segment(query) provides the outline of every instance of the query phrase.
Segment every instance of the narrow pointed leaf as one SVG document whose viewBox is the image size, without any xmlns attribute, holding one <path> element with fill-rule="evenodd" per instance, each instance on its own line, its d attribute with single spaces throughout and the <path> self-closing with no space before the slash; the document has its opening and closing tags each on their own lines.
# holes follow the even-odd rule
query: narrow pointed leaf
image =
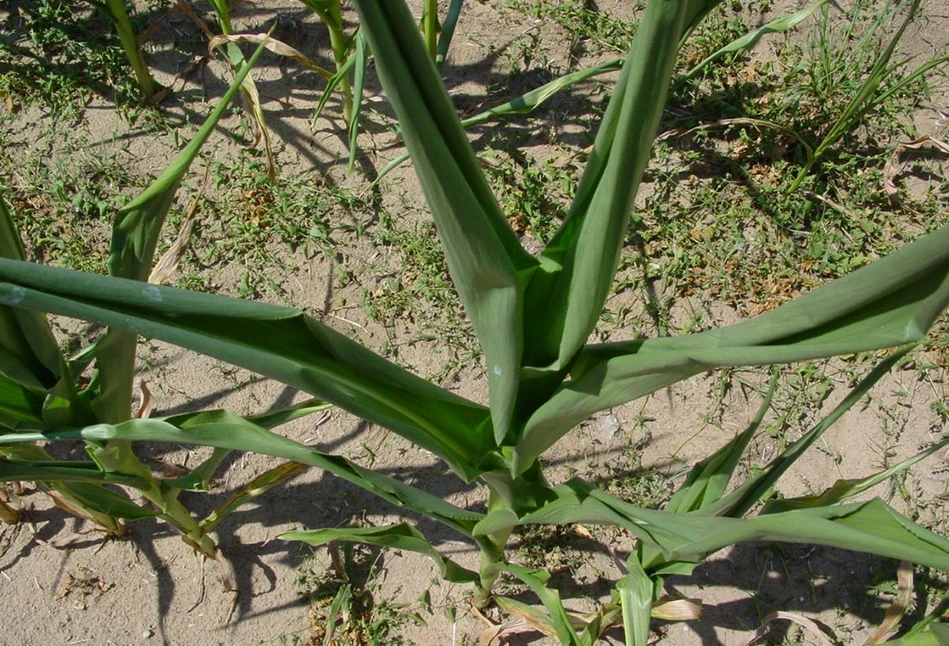
<svg viewBox="0 0 949 646">
<path fill-rule="evenodd" d="M 172 204 L 178 187 L 203 145 L 214 130 L 244 80 L 264 49 L 265 42 L 260 44 L 246 64 L 240 69 L 234 81 L 191 141 L 151 185 L 145 191 L 119 210 L 114 227 L 109 261 L 110 273 L 115 276 L 145 281 L 151 269 L 153 256 L 161 228 Z"/>
<path fill-rule="evenodd" d="M 761 514 L 778 513 L 806 507 L 819 507 L 837 504 L 860 494 L 882 483 L 927 457 L 949 445 L 949 436 L 941 441 L 903 461 L 868 477 L 856 479 L 844 479 L 838 480 L 829 488 L 817 496 L 779 499 L 768 501 Z"/>
<path fill-rule="evenodd" d="M 109 260 L 109 273 L 114 276 L 146 282 L 152 269 L 153 257 L 165 219 L 173 204 L 178 187 L 203 145 L 211 134 L 266 45 L 266 39 L 250 59 L 239 71 L 235 80 L 191 141 L 156 180 L 143 193 L 119 210 L 113 226 Z M 120 329 L 110 329 L 95 350 L 102 392 L 91 404 L 99 421 L 118 422 L 127 419 L 130 414 L 137 336 Z"/>
<path fill-rule="evenodd" d="M 566 646 L 583 646 L 562 603 L 558 592 L 546 586 L 545 584 L 550 575 L 543 571 L 534 571 L 524 567 L 512 564 L 503 564 L 501 569 L 517 577 L 529 587 L 538 597 L 547 611 L 547 615 L 558 639 Z"/>
<path fill-rule="evenodd" d="M 71 461 L 65 462 L 50 461 L 38 462 L 30 462 L 11 460 L 0 458 L 0 481 L 6 482 L 27 481 L 83 483 L 100 484 L 116 484 L 125 485 L 140 489 L 148 487 L 148 483 L 140 478 L 114 473 L 102 472 L 95 463 L 89 462 L 80 463 Z M 13 434 L 0 436 L 0 443 L 4 442 Z"/>
<path fill-rule="evenodd" d="M 477 466 L 493 446 L 487 409 L 428 383 L 295 309 L 194 292 L 0 259 L 0 300 L 16 299 L 21 306 L 95 321 L 170 342 L 271 377 L 336 405 L 400 434 L 442 458 L 463 477 L 469 480 L 481 473 Z"/>
<path fill-rule="evenodd" d="M 447 57 L 461 11 L 463 7 L 464 0 L 450 0 L 448 9 L 446 13 L 446 17 L 441 26 L 441 32 L 438 39 L 435 63 L 440 70 Z"/>
<path fill-rule="evenodd" d="M 439 552 L 427 542 L 422 534 L 406 523 L 402 523 L 379 527 L 359 528 L 339 528 L 295 531 L 284 533 L 279 538 L 290 541 L 300 541 L 316 547 L 333 541 L 354 542 L 414 552 L 428 557 L 436 564 L 444 580 L 455 583 L 471 583 L 478 580 L 478 574 L 457 564 Z"/>
<path fill-rule="evenodd" d="M 528 292 L 526 329 L 530 331 L 526 365 L 562 370 L 586 342 L 597 321 L 611 286 L 625 239 L 632 205 L 648 159 L 664 105 L 678 48 L 678 39 L 699 14 L 707 10 L 704 1 L 685 0 L 680 2 L 649 2 L 647 6 L 595 141 L 594 148 L 571 208 L 563 225 L 542 253 L 542 270 L 535 275 Z"/>
<path fill-rule="evenodd" d="M 232 494 L 200 523 L 202 530 L 206 533 L 211 531 L 232 512 L 248 502 L 262 495 L 274 487 L 299 474 L 305 470 L 305 465 L 295 462 L 286 462 L 267 471 L 253 479 L 250 483 L 241 487 Z"/>
<path fill-rule="evenodd" d="M 740 542 L 769 541 L 816 544 L 869 553 L 949 570 L 949 541 L 913 523 L 878 499 L 869 502 L 812 509 L 803 509 L 745 519 L 672 513 L 636 507 L 575 480 L 557 488 L 559 498 L 537 511 L 521 518 L 519 524 L 565 524 L 590 522 L 621 525 L 657 551 L 661 557 L 644 565 L 650 574 L 681 573 L 685 570 L 676 564 L 697 564 L 714 551 Z"/>
<path fill-rule="evenodd" d="M 910 350 L 906 347 L 892 354 L 877 365 L 834 409 L 813 428 L 788 447 L 761 472 L 745 482 L 734 491 L 705 507 L 701 513 L 706 514 L 739 517 L 751 510 L 787 470 L 838 420 L 853 406 L 865 396 L 875 384 L 887 374 Z"/>
<path fill-rule="evenodd" d="M 351 172 L 354 167 L 356 158 L 359 129 L 359 120 L 361 115 L 366 72 L 368 64 L 368 47 L 365 37 L 362 32 L 357 32 L 354 36 L 355 47 L 351 57 L 354 62 L 353 95 L 352 100 L 353 104 L 351 118 L 348 124 L 349 134 L 349 154 L 347 166 L 347 173 Z"/>
<path fill-rule="evenodd" d="M 395 505 L 427 515 L 467 535 L 481 518 L 481 514 L 464 510 L 402 482 L 361 467 L 341 457 L 325 454 L 271 432 L 247 420 L 225 411 L 208 411 L 170 416 L 165 418 L 135 419 L 115 425 L 101 424 L 78 429 L 0 435 L 0 444 L 46 440 L 137 441 L 164 442 L 205 446 L 270 455 L 324 469 L 345 480 L 369 491 Z M 102 474 L 102 478 L 119 476 L 115 474 Z"/>
<path fill-rule="evenodd" d="M 565 89 L 590 78 L 620 69 L 625 59 L 619 58 L 602 63 L 590 68 L 567 74 L 543 85 L 503 104 L 494 107 L 462 120 L 461 125 L 466 128 L 501 117 L 520 114 L 529 114 L 539 107 L 556 94 Z M 410 158 L 410 154 L 406 153 L 397 157 L 385 165 L 370 184 L 370 188 L 374 187 L 390 172 Z"/>
<path fill-rule="evenodd" d="M 170 485 L 180 489 L 205 492 L 209 491 L 211 479 L 219 466 L 233 451 L 227 449 L 215 448 L 209 457 L 189 473 L 181 477 L 164 481 Z M 313 399 L 287 408 L 247 418 L 251 422 L 269 431 L 281 425 L 333 406 Z"/>
<path fill-rule="evenodd" d="M 692 469 L 683 485 L 672 497 L 665 507 L 666 511 L 678 513 L 692 512 L 704 508 L 720 499 L 724 494 L 727 487 L 745 449 L 753 438 L 770 406 L 773 394 L 777 384 L 777 374 L 772 378 L 767 394 L 748 427 L 713 455 L 701 461 Z"/>
<path fill-rule="evenodd" d="M 499 444 L 507 434 L 514 409 L 523 342 L 522 323 L 522 292 L 528 276 L 538 264 L 522 247 L 501 212 L 461 126 L 456 113 L 414 24 L 414 20 L 402 0 L 356 0 L 354 4 L 373 54 L 380 79 L 398 117 L 406 147 L 410 153 L 444 248 L 449 269 L 485 354 L 495 439 Z"/>
</svg>

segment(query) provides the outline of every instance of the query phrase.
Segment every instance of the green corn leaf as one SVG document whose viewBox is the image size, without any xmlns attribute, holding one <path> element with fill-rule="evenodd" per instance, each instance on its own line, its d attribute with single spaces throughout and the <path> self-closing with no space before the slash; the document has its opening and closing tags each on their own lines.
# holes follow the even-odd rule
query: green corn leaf
<svg viewBox="0 0 949 646">
<path fill-rule="evenodd" d="M 877 473 L 867 477 L 858 479 L 844 479 L 838 480 L 829 488 L 817 496 L 813 496 L 773 500 L 767 503 L 761 513 L 778 513 L 806 507 L 816 507 L 834 505 L 858 495 L 878 485 L 949 445 L 949 436 L 913 456 Z"/>
<path fill-rule="evenodd" d="M 400 434 L 444 459 L 461 477 L 471 480 L 481 472 L 477 466 L 494 447 L 487 409 L 434 386 L 303 314 L 299 310 L 218 296 L 0 259 L 0 282 L 0 300 L 15 301 L 22 306 L 122 327 L 145 337 L 159 338 L 265 375 L 309 393 Z"/>
<path fill-rule="evenodd" d="M 777 383 L 777 373 L 770 382 L 767 394 L 748 427 L 717 452 L 698 463 L 690 472 L 682 486 L 672 497 L 665 507 L 666 512 L 683 513 L 700 510 L 721 499 L 727 487 L 745 449 L 753 438 L 770 406 Z"/>
<path fill-rule="evenodd" d="M 515 576 L 527 585 L 538 597 L 547 611 L 547 616 L 561 644 L 572 646 L 583 646 L 561 601 L 559 593 L 545 585 L 550 576 L 546 571 L 534 571 L 524 567 L 511 564 L 502 564 L 501 569 Z"/>
<path fill-rule="evenodd" d="M 189 413 L 154 419 L 134 419 L 115 425 L 101 424 L 78 429 L 38 432 L 11 433 L 0 435 L 0 445 L 44 440 L 133 441 L 168 442 L 258 453 L 318 467 L 371 492 L 394 505 L 422 513 L 466 535 L 470 535 L 475 524 L 482 518 L 481 514 L 464 510 L 397 480 L 363 468 L 341 457 L 325 454 L 271 432 L 252 422 L 225 411 L 209 411 L 198 413 Z M 117 474 L 98 474 L 99 478 L 128 478 Z"/>
<path fill-rule="evenodd" d="M 332 77 L 328 79 L 327 84 L 322 93 L 312 117 L 314 120 L 321 114 L 333 92 L 347 79 L 348 75 L 353 69 L 355 65 L 355 56 L 349 56 Z"/>
<path fill-rule="evenodd" d="M 727 495 L 709 504 L 702 510 L 703 514 L 730 516 L 736 517 L 744 515 L 758 503 L 778 480 L 822 435 L 854 405 L 864 397 L 877 382 L 881 379 L 906 355 L 910 348 L 906 347 L 895 352 L 878 364 L 821 422 L 788 447 L 761 472 Z"/>
<path fill-rule="evenodd" d="M 179 185 L 202 147 L 215 128 L 265 47 L 266 40 L 260 44 L 252 57 L 238 72 L 235 80 L 192 140 L 165 170 L 143 193 L 119 210 L 113 226 L 109 260 L 110 275 L 146 282 L 152 267 L 153 257 L 163 224 L 172 205 Z M 128 418 L 130 412 L 137 336 L 120 329 L 110 329 L 95 350 L 102 391 L 91 405 L 99 421 L 118 422 Z"/>
<path fill-rule="evenodd" d="M 337 626 L 340 620 L 344 616 L 345 609 L 348 610 L 352 597 L 352 585 L 348 583 L 342 585 L 334 598 L 326 615 L 325 636 L 323 642 L 324 646 L 331 644 L 335 636 Z"/>
<path fill-rule="evenodd" d="M 0 433 L 4 432 L 2 426 L 10 430 L 16 428 L 20 423 L 25 422 L 36 424 L 43 422 L 43 406 L 45 399 L 45 392 L 38 390 L 29 389 L 0 373 Z"/>
<path fill-rule="evenodd" d="M 445 19 L 442 24 L 437 44 L 435 62 L 440 70 L 447 56 L 454 34 L 461 11 L 463 7 L 464 0 L 450 0 Z"/>
<path fill-rule="evenodd" d="M 197 467 L 185 476 L 164 481 L 169 485 L 179 489 L 194 491 L 207 492 L 210 488 L 210 482 L 219 466 L 232 451 L 221 448 L 215 448 L 210 456 Z M 315 400 L 309 400 L 285 409 L 247 418 L 251 422 L 269 431 L 276 427 L 319 411 L 326 410 L 333 405 Z"/>
<path fill-rule="evenodd" d="M 210 456 L 189 473 L 177 478 L 166 480 L 168 485 L 181 490 L 204 492 L 210 491 L 210 482 L 217 469 L 233 451 L 227 449 L 215 448 Z"/>
<path fill-rule="evenodd" d="M 79 399 L 73 377 L 74 373 L 62 355 L 45 315 L 9 306 L 0 299 L 0 424 L 13 428 L 18 422 L 83 423 L 90 420 L 88 405 Z M 6 205 L 0 196 L 0 258 L 25 260 L 23 245 Z"/>
<path fill-rule="evenodd" d="M 949 646 L 949 623 L 933 622 L 924 629 L 918 632 L 885 642 L 889 646 Z"/>
<path fill-rule="evenodd" d="M 62 358 L 58 346 L 44 314 L 11 307 L 0 301 L 0 375 L 5 376 L 17 384 L 35 391 L 44 391 L 54 385 L 59 378 L 62 368 Z M 25 260 L 23 245 L 4 200 L 0 196 L 0 258 Z"/>
<path fill-rule="evenodd" d="M 52 482 L 56 490 L 68 496 L 77 503 L 85 510 L 93 510 L 98 513 L 107 515 L 111 519 L 118 518 L 131 521 L 155 517 L 160 514 L 157 510 L 135 504 L 124 494 L 108 489 L 103 486 L 91 484 L 84 482 Z M 66 464 L 74 464 L 70 462 Z"/>
<path fill-rule="evenodd" d="M 352 114 L 348 125 L 349 133 L 349 156 L 347 166 L 347 173 L 351 172 L 355 163 L 357 148 L 359 119 L 361 114 L 362 100 L 365 83 L 365 78 L 368 62 L 368 46 L 365 38 L 361 32 L 357 32 L 354 37 L 355 49 L 351 56 L 354 63 L 353 96 L 353 103 Z"/>
<path fill-rule="evenodd" d="M 296 476 L 305 469 L 305 465 L 295 462 L 286 462 L 265 472 L 234 492 L 199 524 L 205 533 L 211 531 L 231 513 L 246 503 L 262 495 L 274 487 Z"/>
<path fill-rule="evenodd" d="M 8 461 L 7 467 L 12 477 L 18 469 L 10 464 L 27 465 L 38 473 L 35 481 L 44 483 L 54 494 L 57 504 L 63 504 L 79 515 L 90 519 L 111 533 L 121 532 L 116 517 L 131 520 L 156 516 L 157 512 L 132 502 L 124 492 L 107 488 L 101 483 L 91 482 L 84 477 L 97 470 L 95 463 L 88 461 L 55 461 L 43 447 L 32 444 L 13 444 L 0 446 L 0 462 Z M 55 479 L 60 467 L 70 468 L 70 476 L 80 479 L 65 481 Z M 75 469 L 84 469 L 89 471 L 77 475 Z M 126 480 L 121 484 L 134 484 L 134 480 Z M 54 467 L 45 472 L 42 467 Z"/>
<path fill-rule="evenodd" d="M 949 302 L 949 227 L 945 227 L 875 262 L 765 314 L 745 322 L 697 334 L 586 346 L 575 364 L 569 380 L 529 418 L 518 445 L 517 468 L 526 469 L 533 459 L 594 412 L 624 403 L 716 367 L 778 364 L 873 350 L 920 341 Z"/>
<path fill-rule="evenodd" d="M 505 103 L 472 116 L 461 121 L 462 126 L 466 128 L 500 117 L 519 114 L 529 114 L 559 92 L 571 86 L 588 79 L 602 74 L 620 69 L 625 59 L 619 58 L 599 64 L 590 68 L 565 75 L 554 80 Z M 387 174 L 409 159 L 410 155 L 406 153 L 395 158 L 384 166 L 370 185 L 370 189 L 375 187 Z"/>
<path fill-rule="evenodd" d="M 112 20 L 121 44 L 128 60 L 133 70 L 142 93 L 142 98 L 147 102 L 153 100 L 159 87 L 154 80 L 148 68 L 132 26 L 123 0 L 105 0 L 101 2 L 97 0 L 92 3 L 106 12 Z"/>
<path fill-rule="evenodd" d="M 829 0 L 820 0 L 788 16 L 784 16 L 771 21 L 749 32 L 719 49 L 696 65 L 683 75 L 683 79 L 692 78 L 713 62 L 730 53 L 735 53 L 751 48 L 764 36 L 768 34 L 784 32 L 792 29 L 812 14 L 816 10 L 831 1 Z"/>
<path fill-rule="evenodd" d="M 816 544 L 869 553 L 949 570 L 949 541 L 913 523 L 878 499 L 863 503 L 802 509 L 744 519 L 675 513 L 646 509 L 629 504 L 576 480 L 557 488 L 558 498 L 539 510 L 522 517 L 517 524 L 543 524 L 598 523 L 622 525 L 661 555 L 644 565 L 650 574 L 684 573 L 714 551 L 740 542 L 769 541 Z"/>
<path fill-rule="evenodd" d="M 523 288 L 538 262 L 524 250 L 501 212 L 461 126 L 458 117 L 406 6 L 399 0 L 356 0 L 354 4 L 373 54 L 380 79 L 402 127 L 403 138 L 413 161 L 443 245 L 451 275 L 480 341 L 486 360 L 495 441 L 501 443 L 509 431 L 517 393 L 523 342 Z"/>
<path fill-rule="evenodd" d="M 625 239 L 632 205 L 649 156 L 664 104 L 678 48 L 678 38 L 707 7 L 701 0 L 648 3 L 595 141 L 594 148 L 566 220 L 542 253 L 541 268 L 528 288 L 525 329 L 529 331 L 525 365 L 559 371 L 564 369 L 586 341 L 595 325 L 610 289 Z"/>
<path fill-rule="evenodd" d="M 140 478 L 101 471 L 94 462 L 56 461 L 27 461 L 9 460 L 0 458 L 0 481 L 8 482 L 25 481 L 107 484 L 124 485 L 139 489 L 146 488 L 150 485 Z M 14 434 L 0 435 L 0 444 L 5 442 Z"/>
<path fill-rule="evenodd" d="M 165 170 L 145 191 L 119 210 L 113 229 L 109 260 L 110 275 L 145 281 L 151 270 L 153 257 L 162 225 L 173 203 L 176 191 L 200 150 L 215 128 L 265 47 L 263 42 L 238 73 L 234 81 L 194 137 Z"/>
<path fill-rule="evenodd" d="M 626 646 L 647 646 L 649 636 L 649 626 L 654 598 L 654 583 L 643 569 L 635 550 L 626 563 L 628 572 L 617 584 L 621 604 L 625 636 Z"/>
<path fill-rule="evenodd" d="M 429 557 L 437 566 L 444 580 L 455 583 L 472 583 L 478 580 L 478 573 L 462 567 L 443 555 L 428 543 L 422 534 L 405 522 L 381 527 L 359 528 L 340 528 L 294 531 L 282 534 L 281 539 L 291 541 L 300 541 L 316 547 L 334 541 L 353 542 L 414 552 Z"/>
</svg>

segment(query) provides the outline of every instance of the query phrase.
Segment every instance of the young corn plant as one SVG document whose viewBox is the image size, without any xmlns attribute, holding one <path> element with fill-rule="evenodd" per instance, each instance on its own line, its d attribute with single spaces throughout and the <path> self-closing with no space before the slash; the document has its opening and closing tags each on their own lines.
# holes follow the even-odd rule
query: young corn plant
<svg viewBox="0 0 949 646">
<path fill-rule="evenodd" d="M 144 101 L 149 102 L 159 102 L 163 97 L 162 89 L 154 80 L 148 67 L 132 26 L 123 0 L 104 0 L 100 2 L 93 1 L 93 5 L 104 11 L 112 20 L 121 43 L 135 76 Z"/>
<path fill-rule="evenodd" d="M 102 323 L 134 340 L 135 335 L 161 339 L 279 380 L 382 426 L 438 456 L 463 482 L 481 481 L 489 492 L 486 512 L 471 511 L 339 456 L 323 453 L 270 432 L 264 419 L 243 419 L 225 411 L 207 411 L 157 418 L 84 420 L 55 418 L 56 406 L 39 407 L 35 393 L 2 364 L 3 425 L 0 446 L 15 447 L 43 441 L 76 441 L 123 447 L 138 441 L 170 442 L 261 453 L 324 469 L 398 507 L 431 517 L 469 539 L 481 553 L 478 570 L 465 569 L 433 548 L 419 531 L 405 523 L 381 527 L 320 529 L 288 533 L 285 538 L 309 542 L 354 541 L 418 552 L 432 558 L 445 580 L 473 584 L 476 607 L 492 604 L 523 615 L 564 644 L 590 646 L 611 625 L 622 624 L 628 645 L 647 644 L 651 616 L 671 617 L 674 610 L 661 596 L 665 577 L 689 572 L 720 548 L 747 541 L 787 541 L 849 549 L 949 570 L 949 542 L 899 514 L 881 500 L 849 501 L 892 471 L 838 485 L 815 498 L 768 501 L 768 490 L 805 450 L 920 340 L 949 303 L 949 227 L 943 228 L 878 261 L 754 319 L 700 333 L 605 344 L 588 342 L 612 284 L 636 192 L 650 153 L 680 43 L 715 4 L 715 0 L 649 0 L 610 101 L 570 211 L 558 232 L 536 257 L 525 251 L 500 211 L 408 8 L 394 0 L 353 0 L 382 84 L 393 106 L 437 227 L 452 278 L 483 350 L 490 404 L 486 407 L 427 382 L 296 309 L 151 285 L 124 277 L 94 275 L 0 258 L 0 302 L 14 318 L 42 311 Z M 662 510 L 634 506 L 580 479 L 550 484 L 543 472 L 544 453 L 589 416 L 718 367 L 771 365 L 895 347 L 827 418 L 780 455 L 760 474 L 729 490 L 729 481 L 757 423 L 694 467 L 679 491 Z M 512 531 L 520 525 L 615 524 L 638 538 L 612 600 L 591 617 L 569 614 L 557 592 L 544 584 L 548 575 L 511 563 L 507 549 Z M 520 578 L 541 600 L 543 611 L 494 593 L 501 572 Z M 34 461 L 28 477 L 45 482 L 66 482 L 65 466 Z M 116 463 L 105 470 L 117 482 L 135 475 Z M 9 342 L 21 353 L 35 352 L 30 337 Z M 20 468 L 16 459 L 0 461 L 0 474 L 6 475 Z M 942 625 L 932 621 L 920 631 L 936 635 Z M 142 210 L 139 223 L 148 227 L 152 215 Z"/>
</svg>

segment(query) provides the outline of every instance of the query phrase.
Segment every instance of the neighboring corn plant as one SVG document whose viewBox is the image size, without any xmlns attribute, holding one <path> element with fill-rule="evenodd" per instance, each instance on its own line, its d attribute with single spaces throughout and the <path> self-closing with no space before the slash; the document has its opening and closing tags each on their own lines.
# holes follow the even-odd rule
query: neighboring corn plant
<svg viewBox="0 0 949 646">
<path fill-rule="evenodd" d="M 677 608 L 661 598 L 665 577 L 689 572 L 717 550 L 744 541 L 787 541 L 852 549 L 949 571 L 949 541 L 906 519 L 882 501 L 846 502 L 892 471 L 861 481 L 846 481 L 815 498 L 769 501 L 769 488 L 806 449 L 921 339 L 949 302 L 949 227 L 936 231 L 885 258 L 752 320 L 702 333 L 601 344 L 588 342 L 610 291 L 635 197 L 663 108 L 679 43 L 717 3 L 713 0 L 649 0 L 602 123 L 570 212 L 557 234 L 537 257 L 526 252 L 502 215 L 407 7 L 396 0 L 354 0 L 379 76 L 393 106 L 433 216 L 452 277 L 484 353 L 490 404 L 486 407 L 435 386 L 294 309 L 0 258 L 0 302 L 11 319 L 8 362 L 0 365 L 3 428 L 0 444 L 10 449 L 46 440 L 84 440 L 91 445 L 98 467 L 12 456 L 0 462 L 0 479 L 61 483 L 89 478 L 135 485 L 137 465 L 102 457 L 109 448 L 139 441 L 170 442 L 260 453 L 322 468 L 398 506 L 443 523 L 477 545 L 482 561 L 475 572 L 442 555 L 408 524 L 294 532 L 285 538 L 309 542 L 354 541 L 418 552 L 432 558 L 446 580 L 472 584 L 478 608 L 495 601 L 566 644 L 590 646 L 611 625 L 622 624 L 628 645 L 646 645 L 651 616 L 671 617 Z M 829 416 L 759 473 L 731 491 L 728 484 L 757 423 L 699 464 L 663 510 L 639 508 L 576 478 L 553 487 L 544 477 L 543 454 L 589 416 L 718 367 L 770 365 L 895 347 Z M 341 457 L 322 453 L 268 431 L 266 419 L 244 419 L 223 411 L 194 412 L 153 419 L 128 419 L 126 402 L 98 423 L 58 417 L 59 360 L 46 360 L 49 343 L 33 338 L 18 321 L 34 310 L 103 323 L 126 349 L 138 335 L 158 338 L 263 374 L 334 404 L 398 434 L 440 457 L 463 482 L 482 481 L 488 492 L 486 513 L 469 510 Z M 591 617 L 568 614 L 558 593 L 545 585 L 547 575 L 511 563 L 506 547 L 514 529 L 524 524 L 617 524 L 639 539 L 611 601 Z M 519 578 L 539 596 L 543 611 L 494 593 L 502 571 Z M 162 216 L 138 208 L 129 233 L 153 229 Z M 139 206 L 170 202 L 170 187 L 160 185 L 135 202 Z M 99 364 L 103 388 L 109 371 L 132 375 L 127 354 L 119 365 Z M 132 244 L 128 261 L 141 267 L 142 248 Z M 143 273 L 119 271 L 118 275 L 142 279 Z M 933 621 L 926 635 L 943 629 Z"/>
<path fill-rule="evenodd" d="M 163 98 L 162 88 L 156 83 L 150 72 L 127 13 L 123 0 L 104 0 L 100 2 L 93 0 L 92 4 L 105 12 L 113 21 L 117 34 L 134 73 L 144 100 L 148 102 L 157 102 Z"/>
<path fill-rule="evenodd" d="M 300 470 L 298 465 L 277 467 L 244 488 L 204 520 L 195 519 L 177 498 L 182 490 L 207 491 L 213 474 L 228 452 L 217 451 L 196 469 L 167 478 L 155 477 L 135 455 L 129 441 L 90 441 L 86 447 L 92 462 L 58 462 L 39 444 L 0 445 L 2 480 L 42 480 L 44 488 L 58 506 L 90 520 L 108 534 L 121 535 L 126 530 L 123 521 L 159 516 L 177 529 L 187 543 L 210 558 L 219 558 L 216 545 L 207 533 L 233 508 Z M 82 425 L 123 422 L 131 418 L 135 366 L 136 334 L 113 328 L 72 357 L 62 354 L 45 316 L 0 304 L 0 433 L 25 425 Z M 148 280 L 158 237 L 178 186 L 259 55 L 259 50 L 239 72 L 235 81 L 190 144 L 147 191 L 117 212 L 108 264 L 111 275 L 141 281 Z M 5 205 L 0 199 L 0 258 L 24 259 L 24 249 Z M 326 406 L 311 402 L 292 410 L 268 416 L 264 426 L 277 425 Z M 121 484 L 138 492 L 149 504 L 140 504 L 106 484 Z M 82 374 L 94 363 L 96 370 L 91 380 L 82 380 Z M 6 520 L 16 520 L 11 514 L 5 514 Z"/>
</svg>

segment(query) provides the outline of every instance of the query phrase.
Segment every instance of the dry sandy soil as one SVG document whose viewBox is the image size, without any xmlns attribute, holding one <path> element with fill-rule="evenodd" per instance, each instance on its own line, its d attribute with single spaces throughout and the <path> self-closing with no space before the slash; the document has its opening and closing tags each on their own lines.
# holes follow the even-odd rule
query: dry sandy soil
<svg viewBox="0 0 949 646">
<path fill-rule="evenodd" d="M 340 526 L 355 520 L 378 525 L 398 519 L 393 509 L 333 477 L 311 469 L 230 516 L 215 534 L 234 571 L 237 594 L 223 591 L 215 565 L 203 562 L 163 525 L 149 521 L 132 524 L 128 540 L 105 540 L 37 494 L 20 498 L 29 522 L 0 529 L 0 644 L 306 644 L 315 629 L 297 578 L 304 559 L 308 573 L 330 566 L 327 554 L 277 539 L 287 529 Z M 661 644 L 741 644 L 771 610 L 798 612 L 823 620 L 844 643 L 859 643 L 881 619 L 889 597 L 872 588 L 884 573 L 892 579 L 895 565 L 876 558 L 820 548 L 759 545 L 723 551 L 693 575 L 672 580 L 675 590 L 704 600 L 705 614 L 700 621 L 662 627 Z M 749 421 L 761 397 L 750 389 L 732 388 L 719 399 L 717 376 L 706 375 L 601 415 L 578 428 L 547 457 L 555 483 L 574 474 L 619 476 L 652 467 L 674 475 L 722 444 Z M 876 387 L 874 400 L 853 411 L 781 482 L 781 492 L 789 496 L 823 489 L 838 478 L 862 476 L 878 469 L 883 451 L 893 463 L 946 430 L 932 424 L 931 403 L 945 396 L 944 373 L 924 376 L 906 368 Z M 264 297 L 308 308 L 330 325 L 376 349 L 388 342 L 403 364 L 424 375 L 436 374 L 450 350 L 412 336 L 412 320 L 396 321 L 386 330 L 358 308 L 337 308 L 338 302 L 358 302 L 360 285 L 338 280 L 337 265 L 353 268 L 370 288 L 399 267 L 398 255 L 362 236 L 341 236 L 335 258 L 311 251 L 283 255 L 282 262 L 295 271 L 272 271 L 281 295 L 268 292 Z M 312 173 L 315 181 L 361 188 L 361 175 L 345 176 L 344 147 L 334 104 L 317 124 L 308 122 L 321 88 L 313 75 L 269 57 L 258 72 L 281 173 Z M 141 345 L 143 376 L 156 396 L 158 414 L 209 406 L 252 414 L 302 399 L 297 392 L 162 343 L 149 341 Z M 388 433 L 335 410 L 318 419 L 305 419 L 281 429 L 288 437 L 371 465 L 465 506 L 484 504 L 482 489 L 457 483 L 431 455 Z M 449 645 L 474 643 L 484 624 L 470 613 L 461 588 L 433 583 L 437 573 L 427 560 L 408 554 L 389 552 L 378 555 L 377 598 L 408 603 L 427 623 L 402 627 L 405 643 Z M 467 3 L 444 75 L 461 110 L 472 114 L 484 102 L 485 88 L 508 72 L 502 48 L 531 29 L 555 34 L 557 30 L 490 3 Z M 151 35 L 148 48 L 159 81 L 174 85 L 175 95 L 166 108 L 173 122 L 194 123 L 223 89 L 218 63 L 187 79 L 175 78 L 182 68 L 176 47 L 199 49 L 200 38 L 189 21 L 176 16 Z M 176 151 L 169 134 L 142 134 L 103 103 L 93 103 L 74 129 L 90 146 L 147 172 L 157 173 Z M 251 32 L 278 15 L 276 35 L 305 52 L 327 52 L 324 34 L 298 5 L 287 0 L 264 0 L 235 6 L 235 22 Z M 380 168 L 400 151 L 388 130 L 393 121 L 373 79 L 362 137 L 362 166 Z M 620 576 L 606 549 L 593 547 L 571 565 L 573 582 L 562 576 L 564 596 L 605 595 L 602 580 Z M 210 496 L 185 495 L 186 504 L 207 513 L 231 491 L 273 465 L 270 460 L 250 455 L 229 460 Z M 412 171 L 405 166 L 387 179 L 381 198 L 392 217 L 422 222 L 427 218 Z M 946 490 L 945 454 L 936 456 L 905 482 L 911 497 L 930 500 Z M 428 521 L 409 517 L 438 547 L 469 567 L 477 565 L 473 547 Z M 932 4 L 908 46 L 924 50 L 949 32 L 945 2 Z M 15 154 L 25 154 L 46 124 L 44 110 L 28 109 L 10 127 Z M 470 362 L 447 375 L 445 385 L 481 402 L 487 396 L 481 366 Z M 231 115 L 211 144 L 217 158 L 239 153 L 240 119 Z M 185 465 L 196 465 L 203 452 L 155 446 L 145 456 Z M 846 393 L 845 364 L 825 365 L 833 389 L 821 405 L 826 411 Z M 583 118 L 553 111 L 548 127 L 568 139 L 584 128 Z M 212 283 L 230 294 L 236 291 L 238 267 L 215 268 Z M 766 436 L 754 445 L 762 462 L 775 453 L 778 440 Z M 945 509 L 925 508 L 921 522 L 938 522 Z M 718 306 L 718 324 L 738 319 L 734 310 Z M 531 154 L 548 155 L 548 143 L 527 141 Z M 774 57 L 767 39 L 758 46 L 755 56 Z M 430 593 L 431 613 L 416 601 L 425 590 Z M 524 636 L 510 643 L 548 643 L 537 636 Z M 945 94 L 932 97 L 931 104 L 946 107 Z M 339 214 L 373 226 L 362 214 Z M 189 184 L 197 186 L 201 171 L 194 169 Z M 779 15 L 791 5 L 780 3 L 770 15 Z M 761 383 L 760 373 L 746 373 L 750 382 Z"/>
</svg>

